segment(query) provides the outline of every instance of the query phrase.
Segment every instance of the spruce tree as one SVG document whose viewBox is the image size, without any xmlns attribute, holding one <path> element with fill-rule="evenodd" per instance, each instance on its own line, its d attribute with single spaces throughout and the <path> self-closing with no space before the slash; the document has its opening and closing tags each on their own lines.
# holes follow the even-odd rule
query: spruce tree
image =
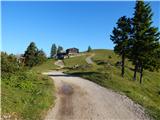
<svg viewBox="0 0 160 120">
<path fill-rule="evenodd" d="M 42 63 L 46 61 L 46 59 L 47 59 L 45 54 L 43 50 L 38 50 L 38 49 L 35 44 L 34 42 L 31 42 L 29 46 L 28 45 L 27 49 L 24 54 L 25 60 L 25 65 L 29 67 L 33 67 L 34 66 Z"/>
<path fill-rule="evenodd" d="M 91 52 L 92 50 L 92 49 L 89 45 L 88 48 L 87 52 Z"/>
<path fill-rule="evenodd" d="M 55 57 L 57 53 L 57 49 L 56 44 L 52 44 L 50 55 L 50 59 L 51 58 Z"/>
<path fill-rule="evenodd" d="M 153 27 L 152 24 L 152 18 L 153 14 L 151 10 L 151 8 L 148 3 L 144 3 L 144 1 L 136 1 L 136 3 L 134 15 L 132 25 L 133 23 L 133 28 L 134 32 L 133 33 L 133 42 L 131 54 L 131 59 L 133 63 L 134 65 L 135 63 L 134 78 L 135 80 L 136 78 L 136 73 L 139 67 L 140 73 L 140 83 L 142 83 L 143 70 L 146 69 L 151 68 L 155 63 L 159 64 L 157 62 L 153 63 L 155 60 L 156 55 L 154 54 L 157 52 L 154 52 L 158 49 L 159 45 L 159 35 L 158 28 Z"/>
<path fill-rule="evenodd" d="M 36 59 L 35 56 L 36 56 L 38 49 L 35 44 L 34 42 L 31 42 L 29 46 L 28 45 L 27 49 L 24 54 L 25 60 L 25 65 L 31 67 L 35 65 L 36 65 L 36 61 L 35 63 Z"/>
<path fill-rule="evenodd" d="M 114 49 L 115 53 L 119 54 L 121 56 L 122 62 L 122 67 L 121 72 L 122 78 L 124 75 L 124 69 L 125 63 L 125 59 L 128 53 L 130 47 L 129 46 L 130 36 L 132 31 L 131 28 L 132 30 L 131 26 L 131 22 L 130 18 L 126 18 L 126 16 L 122 16 L 124 17 L 119 18 L 116 24 L 117 24 L 117 27 L 114 27 L 113 31 L 112 32 L 112 36 L 111 34 L 110 38 L 113 42 L 115 45 Z"/>
<path fill-rule="evenodd" d="M 63 51 L 63 47 L 62 46 L 58 46 L 57 53 L 59 53 Z"/>
</svg>

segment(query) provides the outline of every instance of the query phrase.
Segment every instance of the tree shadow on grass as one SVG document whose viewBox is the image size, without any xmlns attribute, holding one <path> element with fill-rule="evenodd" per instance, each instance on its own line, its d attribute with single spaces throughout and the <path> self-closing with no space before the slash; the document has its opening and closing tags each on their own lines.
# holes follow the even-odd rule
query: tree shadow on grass
<svg viewBox="0 0 160 120">
<path fill-rule="evenodd" d="M 53 74 L 48 74 L 48 76 L 53 77 L 74 77 L 72 75 L 64 74 L 55 74 L 57 75 Z"/>
<path fill-rule="evenodd" d="M 105 86 L 106 82 L 106 80 L 110 80 L 109 76 L 110 77 L 107 73 L 107 75 L 99 72 L 75 72 L 73 73 L 69 73 L 71 74 L 69 75 L 82 77 L 96 83 L 102 86 Z"/>
<path fill-rule="evenodd" d="M 83 76 L 88 75 L 86 76 L 90 75 L 97 74 L 97 72 L 72 72 L 74 73 L 69 73 L 69 75 L 76 76 Z"/>
<path fill-rule="evenodd" d="M 48 74 L 48 76 L 55 77 L 74 77 L 81 76 L 79 77 L 83 76 L 87 76 L 97 74 L 97 72 L 72 72 L 74 73 L 61 74 Z"/>
</svg>

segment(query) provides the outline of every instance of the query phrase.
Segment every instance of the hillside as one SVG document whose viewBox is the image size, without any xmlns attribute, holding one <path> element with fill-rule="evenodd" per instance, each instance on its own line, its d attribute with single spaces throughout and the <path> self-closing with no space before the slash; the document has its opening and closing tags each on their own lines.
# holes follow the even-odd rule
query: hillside
<svg viewBox="0 0 160 120">
<path fill-rule="evenodd" d="M 54 64 L 55 62 L 55 60 L 53 59 L 48 59 L 47 61 L 40 65 L 36 66 L 35 66 L 30 70 L 35 71 L 38 73 L 46 72 L 52 70 L 56 69 L 58 67 Z"/>
<path fill-rule="evenodd" d="M 1 64 L 2 62 L 1 69 L 2 67 L 1 72 L 2 72 L 1 77 L 1 92 L 2 90 L 1 99 L 1 108 L 2 106 L 1 113 L 1 119 L 4 120 L 14 120 L 18 119 L 27 120 L 39 120 L 43 119 L 48 109 L 54 105 L 54 98 L 55 100 L 54 93 L 55 93 L 53 80 L 46 76 L 39 74 L 40 71 L 45 70 L 52 68 L 50 60 L 43 64 L 35 67 L 31 70 L 18 63 L 14 55 L 6 55 L 8 54 L 2 52 L 1 55 Z"/>
<path fill-rule="evenodd" d="M 63 69 L 67 73 L 75 76 L 79 76 L 85 78 L 98 84 L 104 87 L 108 88 L 117 92 L 121 94 L 124 94 L 130 98 L 135 102 L 143 106 L 148 114 L 156 120 L 160 120 L 160 100 L 159 102 L 160 96 L 160 72 L 150 72 L 146 70 L 144 72 L 143 82 L 141 85 L 139 82 L 139 73 L 137 76 L 137 81 L 132 81 L 133 73 L 133 68 L 132 63 L 126 60 L 125 71 L 125 75 L 123 79 L 120 74 L 121 72 L 121 67 L 116 65 L 117 61 L 120 61 L 120 57 L 111 50 L 105 50 L 93 50 L 92 52 L 86 53 L 86 55 L 64 59 L 63 61 L 65 66 Z M 51 79 L 45 76 L 43 76 L 39 73 L 57 69 L 57 66 L 54 64 L 56 60 L 52 59 L 48 59 L 46 62 L 38 66 L 33 67 L 31 70 L 24 70 L 21 72 L 18 71 L 13 74 L 9 74 L 9 77 L 3 73 L 2 82 L 2 113 L 3 117 L 10 115 L 14 118 L 35 119 L 39 118 L 39 119 L 43 118 L 47 111 L 53 104 L 55 97 L 53 96 L 55 91 Z M 88 64 L 85 59 L 89 56 L 93 56 L 92 57 L 93 64 Z"/>
<path fill-rule="evenodd" d="M 66 72 L 73 75 L 77 75 L 88 79 L 107 88 L 109 88 L 116 91 L 126 95 L 137 103 L 143 106 L 148 114 L 155 119 L 160 119 L 160 88 L 160 72 L 150 72 L 146 70 L 144 72 L 143 83 L 139 85 L 139 73 L 137 76 L 137 80 L 135 81 L 132 80 L 133 74 L 133 68 L 132 64 L 128 61 L 126 61 L 125 70 L 125 75 L 123 79 L 120 75 L 121 71 L 120 66 L 116 66 L 117 61 L 120 61 L 120 58 L 111 50 L 95 50 L 88 54 L 90 54 L 94 53 L 96 55 L 91 59 L 93 60 L 95 64 L 91 65 L 89 65 L 86 63 L 82 65 L 79 65 L 79 67 L 71 69 L 70 69 Z M 75 63 L 76 65 L 75 60 L 77 59 L 66 59 L 67 62 L 64 63 Z M 82 56 L 81 60 L 79 57 L 79 61 L 84 61 L 84 59 Z"/>
</svg>

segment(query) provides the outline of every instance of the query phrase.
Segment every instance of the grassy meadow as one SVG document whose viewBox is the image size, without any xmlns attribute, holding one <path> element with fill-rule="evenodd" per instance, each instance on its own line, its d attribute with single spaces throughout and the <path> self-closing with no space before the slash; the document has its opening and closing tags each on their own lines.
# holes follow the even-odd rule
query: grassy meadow
<svg viewBox="0 0 160 120">
<path fill-rule="evenodd" d="M 48 59 L 47 61 L 40 65 L 34 67 L 30 70 L 37 72 L 38 73 L 46 72 L 52 70 L 54 70 L 58 67 L 54 64 L 56 60 L 54 59 Z"/>
<path fill-rule="evenodd" d="M 63 62 L 64 60 L 64 64 L 66 68 L 70 68 L 76 65 L 83 65 L 87 64 L 85 60 L 85 59 L 87 55 L 83 55 L 81 56 L 73 57 L 64 59 Z"/>
<path fill-rule="evenodd" d="M 66 73 L 83 77 L 96 83 L 102 86 L 113 90 L 122 94 L 124 94 L 130 98 L 137 103 L 141 105 L 145 108 L 146 113 L 148 113 L 153 119 L 158 120 L 160 119 L 160 72 L 150 72 L 146 70 L 144 71 L 143 82 L 141 85 L 139 82 L 139 73 L 137 73 L 137 80 L 135 81 L 132 80 L 133 74 L 133 65 L 127 59 L 125 66 L 125 74 L 123 79 L 121 76 L 121 67 L 116 65 L 117 61 L 120 61 L 120 57 L 111 50 L 93 50 L 92 52 L 86 53 L 86 55 L 75 57 L 67 58 L 63 60 L 65 66 L 64 70 L 67 70 Z M 2 80 L 1 84 L 2 94 L 2 116 L 10 116 L 14 119 L 15 118 L 29 120 L 33 120 L 37 119 L 40 120 L 44 118 L 44 116 L 48 109 L 54 105 L 54 85 L 53 81 L 48 77 L 41 74 L 43 72 L 51 70 L 57 69 L 57 66 L 53 64 L 56 60 L 52 59 L 48 59 L 46 62 L 40 65 L 36 66 L 29 70 L 18 71 L 10 74 L 2 73 Z M 92 58 L 95 64 L 90 65 L 85 61 L 86 57 L 92 55 L 90 54 L 95 54 Z"/>
<path fill-rule="evenodd" d="M 2 78 L 1 86 L 2 94 L 1 102 L 2 112 L 2 118 L 8 117 L 10 116 L 11 118 L 9 119 L 17 119 L 15 118 L 29 120 L 41 119 L 43 118 L 46 111 L 53 105 L 54 105 L 54 87 L 53 80 L 52 80 L 46 76 L 41 75 L 30 71 L 26 71 L 28 72 L 18 73 L 16 75 L 12 75 L 9 77 Z"/>
</svg>

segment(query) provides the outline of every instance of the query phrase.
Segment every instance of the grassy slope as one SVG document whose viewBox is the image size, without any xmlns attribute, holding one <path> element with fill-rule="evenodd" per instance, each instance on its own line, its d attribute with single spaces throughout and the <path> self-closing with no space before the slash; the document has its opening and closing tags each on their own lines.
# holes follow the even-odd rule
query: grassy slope
<svg viewBox="0 0 160 120">
<path fill-rule="evenodd" d="M 85 57 L 86 59 L 86 55 L 82 55 L 84 56 L 73 57 L 68 59 L 69 58 L 64 59 L 64 61 L 65 67 L 72 67 L 76 65 L 82 65 L 86 64 Z"/>
<path fill-rule="evenodd" d="M 30 72 L 32 71 L 26 71 L 28 72 L 19 73 L 15 75 L 11 75 L 11 77 L 9 78 L 3 78 L 1 83 L 2 83 L 1 87 L 2 93 L 2 115 L 5 116 L 11 115 L 12 118 L 10 119 L 16 119 L 14 118 L 29 120 L 41 119 L 44 117 L 44 113 L 54 104 L 53 102 L 54 88 L 53 81 L 47 77 L 36 73 Z"/>
<path fill-rule="evenodd" d="M 54 60 L 48 60 L 47 62 L 39 66 L 34 67 L 32 70 L 23 71 L 16 74 L 14 74 L 9 77 L 4 77 L 2 73 L 2 77 L 3 76 L 1 83 L 2 97 L 1 101 L 2 105 L 2 118 L 6 116 L 11 116 L 11 119 L 16 119 L 14 118 L 29 120 L 42 120 L 49 108 L 53 106 L 55 97 L 54 96 L 54 87 L 53 80 L 46 76 L 39 74 L 42 72 L 44 72 L 48 70 L 56 68 L 54 64 Z"/>
<path fill-rule="evenodd" d="M 133 100 L 141 105 L 146 108 L 146 112 L 150 114 L 153 118 L 159 120 L 160 118 L 160 72 L 154 72 L 144 71 L 143 84 L 139 84 L 139 80 L 135 81 L 132 80 L 133 72 L 131 69 L 133 67 L 130 62 L 126 62 L 125 72 L 125 76 L 123 79 L 120 75 L 121 71 L 121 67 L 116 67 L 115 64 L 120 58 L 116 55 L 115 55 L 113 51 L 107 50 L 96 50 L 92 52 L 96 53 L 92 60 L 97 64 L 82 70 L 78 69 L 67 72 L 72 74 L 81 76 L 99 84 L 103 86 L 125 94 Z M 139 79 L 139 73 L 136 78 Z M 71 60 L 70 63 L 74 62 L 76 62 Z"/>
<path fill-rule="evenodd" d="M 33 67 L 32 70 L 38 72 L 39 73 L 46 72 L 47 71 L 56 69 L 58 67 L 54 64 L 55 60 L 53 59 L 48 59 L 46 62 L 41 65 Z"/>
</svg>

